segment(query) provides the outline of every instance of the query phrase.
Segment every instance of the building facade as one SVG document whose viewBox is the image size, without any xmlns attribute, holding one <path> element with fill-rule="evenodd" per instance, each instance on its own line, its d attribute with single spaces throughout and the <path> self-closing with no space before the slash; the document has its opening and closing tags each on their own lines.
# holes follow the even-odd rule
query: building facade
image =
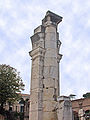
<svg viewBox="0 0 90 120">
<path fill-rule="evenodd" d="M 0 120 L 9 119 L 8 117 L 10 117 L 10 120 L 14 119 L 11 117 L 14 117 L 14 114 L 17 119 L 18 120 L 29 120 L 29 108 L 30 100 L 29 102 L 30 96 L 29 94 L 20 94 L 21 98 L 20 100 L 14 102 L 14 104 L 10 105 L 7 103 L 4 105 L 5 112 L 4 110 L 5 114 L 1 115 L 0 113 Z M 7 116 L 8 115 L 10 116 Z"/>
<path fill-rule="evenodd" d="M 24 112 L 24 103 L 28 98 L 29 100 L 30 95 L 28 94 L 21 94 L 21 99 L 19 101 L 15 101 L 15 103 L 9 106 L 9 104 L 7 102 L 5 105 L 5 110 L 7 110 L 14 111 L 19 113 L 20 112 Z"/>
<path fill-rule="evenodd" d="M 74 115 L 74 119 L 77 120 L 90 120 L 90 98 L 80 98 L 82 99 L 77 99 L 72 101 L 72 107 Z"/>
</svg>

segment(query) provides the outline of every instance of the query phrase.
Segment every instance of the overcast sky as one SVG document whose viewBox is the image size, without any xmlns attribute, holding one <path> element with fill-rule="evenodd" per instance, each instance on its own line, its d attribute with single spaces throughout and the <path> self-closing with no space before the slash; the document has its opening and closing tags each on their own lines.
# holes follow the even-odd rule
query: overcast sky
<svg viewBox="0 0 90 120">
<path fill-rule="evenodd" d="M 43 19 L 45 15 L 47 10 L 49 10 L 63 17 L 63 20 L 58 27 L 58 31 L 60 34 L 60 39 L 62 43 L 61 50 L 60 52 L 63 54 L 63 57 L 60 64 L 60 80 L 61 86 L 60 90 L 61 95 L 66 95 L 73 94 L 77 95 L 77 98 L 82 97 L 83 93 L 90 92 L 90 0 L 0 0 L 0 64 L 5 64 L 10 65 L 18 70 L 22 74 L 20 74 L 25 84 L 25 89 L 24 93 L 28 93 L 30 92 L 30 88 L 31 64 L 31 59 L 29 56 L 28 52 L 32 49 L 31 44 L 30 36 L 34 35 L 33 34 L 33 30 L 38 26 L 41 24 L 41 20 Z"/>
</svg>

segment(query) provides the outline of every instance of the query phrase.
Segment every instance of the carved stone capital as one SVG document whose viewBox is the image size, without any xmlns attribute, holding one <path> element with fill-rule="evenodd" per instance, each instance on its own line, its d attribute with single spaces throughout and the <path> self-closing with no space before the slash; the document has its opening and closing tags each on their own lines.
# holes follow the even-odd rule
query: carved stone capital
<svg viewBox="0 0 90 120">
<path fill-rule="evenodd" d="M 31 59 L 35 59 L 35 58 L 40 56 L 43 57 L 44 57 L 45 51 L 45 49 L 41 47 L 37 47 L 39 48 L 33 49 L 33 50 L 29 52 L 29 55 L 33 58 Z"/>
<path fill-rule="evenodd" d="M 45 18 L 42 20 L 42 24 L 44 24 L 48 21 L 52 21 L 50 22 L 54 23 L 58 25 L 62 20 L 62 17 L 58 15 L 57 15 L 54 13 L 50 11 L 47 11 Z"/>
</svg>

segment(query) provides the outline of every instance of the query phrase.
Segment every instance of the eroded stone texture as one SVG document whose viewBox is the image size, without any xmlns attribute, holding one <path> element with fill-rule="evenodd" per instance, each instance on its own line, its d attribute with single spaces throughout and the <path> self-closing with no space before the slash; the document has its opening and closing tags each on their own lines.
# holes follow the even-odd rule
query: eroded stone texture
<svg viewBox="0 0 90 120">
<path fill-rule="evenodd" d="M 59 62 L 63 55 L 59 54 L 59 51 L 61 43 L 59 39 L 59 34 L 57 31 L 57 25 L 62 21 L 62 17 L 59 16 L 49 11 L 46 14 L 45 18 L 42 21 L 42 25 L 41 25 L 34 30 L 34 34 L 31 38 L 32 44 L 32 52 L 31 50 L 30 55 L 32 58 L 32 66 L 31 81 L 30 100 L 30 115 L 29 120 L 58 120 L 57 115 L 55 108 L 57 101 L 57 96 L 59 96 Z"/>
<path fill-rule="evenodd" d="M 73 120 L 72 107 L 71 102 L 69 97 L 64 96 L 60 96 L 58 99 L 58 103 L 56 108 L 57 110 L 58 120 Z"/>
</svg>

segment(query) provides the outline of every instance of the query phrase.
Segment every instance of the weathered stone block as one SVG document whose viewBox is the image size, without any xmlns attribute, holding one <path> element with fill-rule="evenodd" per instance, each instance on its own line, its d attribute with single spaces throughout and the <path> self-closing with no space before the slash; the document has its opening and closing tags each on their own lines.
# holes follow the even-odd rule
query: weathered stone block
<svg viewBox="0 0 90 120">
<path fill-rule="evenodd" d="M 43 75 L 42 71 L 43 73 L 42 69 L 35 67 L 32 69 L 32 77 L 33 79 L 38 78 L 42 78 L 42 73 Z"/>
<path fill-rule="evenodd" d="M 53 78 L 51 79 L 55 78 L 53 79 L 58 79 L 58 70 L 56 66 L 44 66 L 44 75 L 43 73 L 45 79 L 46 78 Z M 48 82 L 48 81 L 47 80 L 47 82 Z"/>
<path fill-rule="evenodd" d="M 41 25 L 39 26 L 34 30 L 34 34 L 42 32 L 44 32 L 45 29 L 44 26 Z"/>
<path fill-rule="evenodd" d="M 38 111 L 33 111 L 31 112 L 30 110 L 30 118 L 28 119 L 33 120 L 39 120 L 38 117 Z"/>
<path fill-rule="evenodd" d="M 50 33 L 54 34 L 54 38 L 56 35 L 56 26 L 50 25 L 52 26 L 47 26 L 45 30 L 45 33 Z"/>
<path fill-rule="evenodd" d="M 38 93 L 35 91 L 33 91 L 30 96 L 30 99 L 31 103 L 36 103 L 38 100 Z"/>
<path fill-rule="evenodd" d="M 50 100 L 47 100 L 43 101 L 43 111 L 45 112 L 49 111 L 48 112 L 54 111 L 56 103 L 56 101 Z"/>
<path fill-rule="evenodd" d="M 43 101 L 46 100 L 55 100 L 53 99 L 54 93 L 54 88 L 47 88 L 49 87 L 43 89 Z"/>
<path fill-rule="evenodd" d="M 34 79 L 33 80 L 31 83 L 31 90 L 41 87 L 39 85 L 39 80 L 38 79 L 40 78 L 36 79 L 38 78 Z"/>
<path fill-rule="evenodd" d="M 45 42 L 47 42 L 54 41 L 55 43 L 54 44 L 58 43 L 56 42 L 57 40 L 56 39 L 55 32 L 47 32 L 49 33 L 45 33 L 46 38 L 45 36 Z"/>
<path fill-rule="evenodd" d="M 57 59 L 57 49 L 47 48 L 46 50 L 45 57 L 56 57 Z"/>
<path fill-rule="evenodd" d="M 55 57 L 45 57 L 44 62 L 44 66 L 55 66 L 59 63 L 57 63 L 57 58 Z"/>
<path fill-rule="evenodd" d="M 56 112 L 47 112 L 49 111 L 43 113 L 43 120 L 58 120 L 57 117 L 57 116 Z"/>
<path fill-rule="evenodd" d="M 50 88 L 48 87 L 54 88 L 55 86 L 55 79 L 54 78 L 52 79 L 53 78 L 48 78 L 48 82 L 47 83 L 47 79 L 43 79 L 43 84 L 45 88 Z"/>
<path fill-rule="evenodd" d="M 57 49 L 57 44 L 58 43 L 54 44 L 54 41 L 48 41 L 46 42 L 45 43 L 45 48 L 48 48 Z"/>
<path fill-rule="evenodd" d="M 31 109 L 30 111 L 32 112 L 35 111 L 38 111 L 38 101 L 36 102 L 31 102 L 31 107 L 30 105 Z"/>
</svg>

